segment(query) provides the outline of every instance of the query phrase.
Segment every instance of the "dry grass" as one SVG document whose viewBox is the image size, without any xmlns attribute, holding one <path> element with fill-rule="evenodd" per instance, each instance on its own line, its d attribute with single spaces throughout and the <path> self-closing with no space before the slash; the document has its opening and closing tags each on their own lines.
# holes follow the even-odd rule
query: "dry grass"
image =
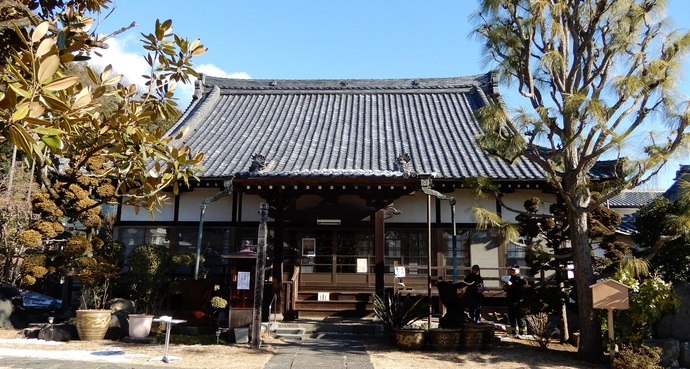
<svg viewBox="0 0 690 369">
<path fill-rule="evenodd" d="M 375 369 L 446 369 L 478 368 L 487 369 L 547 369 L 605 369 L 605 365 L 596 365 L 579 361 L 575 358 L 575 347 L 553 343 L 544 351 L 532 340 L 512 340 L 499 344 L 490 351 L 480 352 L 436 352 L 432 351 L 406 352 L 400 351 L 393 345 L 381 340 L 374 340 L 365 342 Z M 0 358 L 4 348 L 40 350 L 82 350 L 86 352 L 101 350 L 123 350 L 128 361 L 119 362 L 132 367 L 155 366 L 165 366 L 171 368 L 221 368 L 261 369 L 284 342 L 270 337 L 264 337 L 264 343 L 259 351 L 251 350 L 248 345 L 190 345 L 170 344 L 169 355 L 181 357 L 181 361 L 173 361 L 168 364 L 158 361 L 148 361 L 152 358 L 163 354 L 163 344 L 149 345 L 132 344 L 110 341 L 73 341 L 57 345 L 33 345 L 28 343 L 12 343 L 0 342 Z M 18 331 L 10 329 L 0 329 L 0 338 L 18 338 Z M 98 357 L 91 357 L 91 361 L 96 361 Z"/>
</svg>

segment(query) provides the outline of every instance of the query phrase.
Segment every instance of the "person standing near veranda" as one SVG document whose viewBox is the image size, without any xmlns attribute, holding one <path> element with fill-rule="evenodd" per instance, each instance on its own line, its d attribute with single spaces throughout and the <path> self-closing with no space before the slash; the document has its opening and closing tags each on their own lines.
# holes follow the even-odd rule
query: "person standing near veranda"
<svg viewBox="0 0 690 369">
<path fill-rule="evenodd" d="M 503 289 L 506 293 L 506 299 L 508 306 L 508 314 L 509 322 L 511 327 L 510 334 L 517 335 L 527 335 L 527 326 L 523 311 L 523 290 L 526 285 L 526 282 L 524 278 L 520 273 L 520 267 L 516 264 L 509 269 L 510 277 L 503 283 Z"/>
<path fill-rule="evenodd" d="M 476 324 L 480 323 L 481 317 L 481 308 L 483 297 L 484 285 L 483 278 L 480 274 L 480 269 L 479 265 L 473 265 L 469 274 L 465 277 L 464 281 L 468 283 L 474 283 L 475 289 L 473 294 L 470 299 L 469 309 L 471 321 Z"/>
</svg>

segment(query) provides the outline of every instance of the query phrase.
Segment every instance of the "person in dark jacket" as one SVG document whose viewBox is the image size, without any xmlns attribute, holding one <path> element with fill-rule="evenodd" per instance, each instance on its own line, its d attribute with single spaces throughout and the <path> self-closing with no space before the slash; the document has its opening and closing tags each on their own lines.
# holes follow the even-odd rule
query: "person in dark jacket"
<svg viewBox="0 0 690 369">
<path fill-rule="evenodd" d="M 503 289 L 506 293 L 506 299 L 508 306 L 508 317 L 511 328 L 510 333 L 514 335 L 523 335 L 527 334 L 527 326 L 523 311 L 523 290 L 526 285 L 526 282 L 524 278 L 520 273 L 520 269 L 519 265 L 514 265 L 509 269 L 510 277 L 504 280 Z"/>
<path fill-rule="evenodd" d="M 484 284 L 483 278 L 480 274 L 480 269 L 479 265 L 473 265 L 469 274 L 465 276 L 464 281 L 468 283 L 473 283 L 474 288 L 474 292 L 470 300 L 469 309 L 471 321 L 476 324 L 480 323 L 481 317 L 481 307 L 483 298 Z"/>
</svg>

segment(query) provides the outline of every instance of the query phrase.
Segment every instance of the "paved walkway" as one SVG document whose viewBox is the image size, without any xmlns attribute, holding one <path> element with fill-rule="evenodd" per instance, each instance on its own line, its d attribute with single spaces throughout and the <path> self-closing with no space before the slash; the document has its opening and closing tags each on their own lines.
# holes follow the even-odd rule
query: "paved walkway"
<svg viewBox="0 0 690 369">
<path fill-rule="evenodd" d="M 279 347 L 277 353 L 265 364 L 264 369 L 300 369 L 304 368 L 315 369 L 325 368 L 342 369 L 374 369 L 364 345 L 360 341 L 327 335 L 319 338 L 309 338 L 305 336 L 304 340 L 291 341 Z"/>
<path fill-rule="evenodd" d="M 355 369 L 374 369 L 369 356 L 362 342 L 350 337 L 343 337 L 336 334 L 322 336 L 318 338 L 309 338 L 307 334 L 303 340 L 288 341 L 278 347 L 277 353 L 265 364 L 264 369 Z M 16 356 L 3 356 L 0 348 L 0 368 L 64 369 L 87 368 L 100 369 L 131 369 L 133 365 L 125 363 L 114 363 L 74 360 L 58 360 L 44 357 L 38 358 L 32 358 Z"/>
<path fill-rule="evenodd" d="M 130 365 L 119 363 L 107 363 L 90 361 L 64 360 L 59 360 L 43 358 L 37 358 L 15 357 L 6 356 L 4 357 L 0 357 L 0 368 L 4 369 L 7 368 L 17 369 L 21 368 L 42 369 L 76 369 L 80 368 L 99 369 L 133 369 L 132 365 Z"/>
</svg>

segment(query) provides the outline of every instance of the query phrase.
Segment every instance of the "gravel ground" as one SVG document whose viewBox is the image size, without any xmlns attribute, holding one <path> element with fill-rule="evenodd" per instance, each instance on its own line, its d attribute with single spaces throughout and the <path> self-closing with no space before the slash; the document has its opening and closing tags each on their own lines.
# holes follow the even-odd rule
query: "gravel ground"
<svg viewBox="0 0 690 369">
<path fill-rule="evenodd" d="M 18 330 L 10 329 L 0 329 L 0 358 L 5 355 L 108 362 L 124 364 L 132 367 L 161 366 L 172 368 L 228 368 L 261 369 L 284 341 L 270 337 L 265 337 L 261 349 L 257 351 L 251 350 L 248 345 L 191 345 L 171 344 L 169 348 L 169 356 L 180 356 L 181 360 L 168 363 L 150 360 L 162 356 L 164 349 L 163 344 L 146 345 L 125 343 L 114 341 L 73 341 L 62 343 L 20 338 Z M 502 342 L 491 350 L 482 352 L 436 352 L 428 350 L 413 352 L 400 351 L 393 345 L 381 340 L 364 341 L 373 365 L 377 369 L 443 369 L 447 368 L 518 369 L 603 369 L 608 366 L 577 361 L 574 346 L 552 343 L 546 350 L 542 350 L 531 340 L 510 339 Z"/>
</svg>

